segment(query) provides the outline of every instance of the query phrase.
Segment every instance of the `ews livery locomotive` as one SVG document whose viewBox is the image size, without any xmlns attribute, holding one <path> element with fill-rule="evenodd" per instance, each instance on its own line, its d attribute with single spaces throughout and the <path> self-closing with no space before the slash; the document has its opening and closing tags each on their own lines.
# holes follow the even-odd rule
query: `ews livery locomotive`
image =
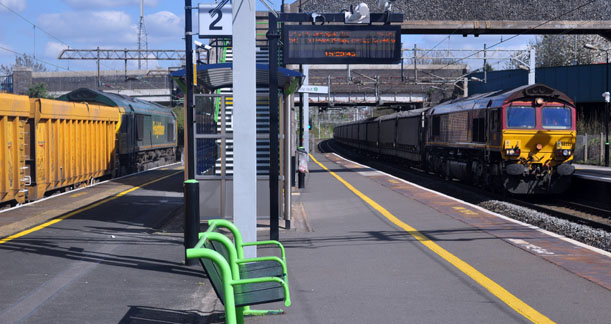
<svg viewBox="0 0 611 324">
<path fill-rule="evenodd" d="M 334 128 L 334 138 L 342 144 L 380 156 L 398 158 L 440 175 L 518 194 L 547 193 L 562 193 L 569 187 L 574 168 L 572 164 L 576 135 L 576 115 L 574 103 L 566 94 L 542 84 L 534 84 L 507 91 L 497 91 L 449 101 L 433 107 L 392 114 L 342 125 Z"/>
</svg>

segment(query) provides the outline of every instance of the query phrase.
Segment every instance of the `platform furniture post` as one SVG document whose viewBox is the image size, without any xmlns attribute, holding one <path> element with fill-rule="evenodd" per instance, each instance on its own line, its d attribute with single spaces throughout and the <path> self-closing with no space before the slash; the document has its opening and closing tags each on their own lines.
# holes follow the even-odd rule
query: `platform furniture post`
<svg viewBox="0 0 611 324">
<path fill-rule="evenodd" d="M 199 210 L 199 184 L 197 180 L 190 179 L 184 182 L 185 211 L 184 216 L 184 242 L 185 250 L 194 247 L 198 241 L 199 225 L 200 221 Z M 197 264 L 197 260 L 193 259 L 187 259 L 185 254 L 185 264 L 189 265 L 193 265 Z"/>
</svg>

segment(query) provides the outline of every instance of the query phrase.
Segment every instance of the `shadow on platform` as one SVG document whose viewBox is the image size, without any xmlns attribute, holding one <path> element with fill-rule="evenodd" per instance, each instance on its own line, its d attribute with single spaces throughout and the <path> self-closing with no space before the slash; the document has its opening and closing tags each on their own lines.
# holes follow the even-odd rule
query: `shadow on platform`
<svg viewBox="0 0 611 324">
<path fill-rule="evenodd" d="M 129 310 L 120 321 L 119 324 L 133 324 L 174 323 L 179 324 L 184 323 L 203 324 L 224 323 L 224 319 L 222 317 L 223 313 L 214 313 L 208 314 L 195 311 L 176 310 L 142 306 L 130 306 Z"/>
</svg>

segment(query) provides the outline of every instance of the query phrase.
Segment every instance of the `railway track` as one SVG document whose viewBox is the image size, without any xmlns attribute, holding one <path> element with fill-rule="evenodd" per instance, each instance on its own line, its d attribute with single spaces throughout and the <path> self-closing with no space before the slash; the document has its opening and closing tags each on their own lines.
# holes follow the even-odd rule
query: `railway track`
<svg viewBox="0 0 611 324">
<path fill-rule="evenodd" d="M 364 164 L 422 186 L 477 205 L 502 213 L 504 208 L 489 208 L 493 206 L 499 207 L 497 201 L 521 207 L 527 211 L 523 213 L 532 214 L 540 213 L 554 218 L 585 226 L 587 233 L 591 229 L 595 231 L 603 231 L 608 239 L 597 247 L 607 250 L 611 250 L 611 213 L 609 208 L 605 208 L 605 202 L 572 201 L 568 195 L 556 197 L 535 196 L 529 197 L 512 196 L 490 192 L 490 191 L 461 182 L 445 180 L 438 176 L 427 173 L 419 169 L 395 162 L 384 161 L 362 155 L 331 140 L 320 142 L 319 148 L 325 153 L 335 153 L 359 163 Z M 581 234 L 575 235 L 571 233 L 559 232 L 559 234 L 574 238 L 583 242 L 589 234 Z M 559 227 L 555 224 L 547 228 L 540 220 L 535 220 L 532 224 L 556 232 L 553 228 Z M 527 217 L 519 217 L 523 222 L 531 218 L 531 214 Z M 508 217 L 516 218 L 513 213 L 509 213 Z M 588 244 L 593 242 L 584 242 Z"/>
</svg>

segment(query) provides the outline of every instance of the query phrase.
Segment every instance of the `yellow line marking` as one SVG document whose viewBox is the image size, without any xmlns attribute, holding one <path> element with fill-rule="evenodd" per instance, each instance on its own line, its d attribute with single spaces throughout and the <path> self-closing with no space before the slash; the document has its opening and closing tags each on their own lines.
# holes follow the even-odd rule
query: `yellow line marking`
<svg viewBox="0 0 611 324">
<path fill-rule="evenodd" d="M 69 196 L 69 197 L 74 198 L 85 195 L 87 195 L 87 192 L 78 192 L 80 193 L 75 193 Z"/>
<path fill-rule="evenodd" d="M 150 181 L 139 186 L 137 186 L 92 204 L 78 209 L 66 214 L 53 219 L 42 224 L 34 227 L 15 234 L 11 235 L 0 240 L 0 244 L 2 244 L 45 228 L 80 213 L 85 211 L 96 207 L 113 200 L 123 196 L 128 193 L 136 190 L 146 186 L 150 184 L 154 183 L 183 172 L 184 171 L 179 171 L 163 177 Z"/>
<path fill-rule="evenodd" d="M 403 229 L 416 239 L 422 244 L 461 271 L 490 292 L 510 307 L 520 314 L 534 323 L 556 323 L 515 296 L 498 284 L 468 264 L 430 240 L 429 238 L 414 228 L 400 220 L 380 205 L 362 193 L 334 172 L 331 171 L 310 154 L 311 159 L 322 168 L 328 172 L 357 196 L 363 200 L 396 225 Z"/>
<path fill-rule="evenodd" d="M 468 215 L 478 215 L 478 213 L 466 208 L 462 207 L 451 207 L 454 209 L 463 214 Z"/>
</svg>

